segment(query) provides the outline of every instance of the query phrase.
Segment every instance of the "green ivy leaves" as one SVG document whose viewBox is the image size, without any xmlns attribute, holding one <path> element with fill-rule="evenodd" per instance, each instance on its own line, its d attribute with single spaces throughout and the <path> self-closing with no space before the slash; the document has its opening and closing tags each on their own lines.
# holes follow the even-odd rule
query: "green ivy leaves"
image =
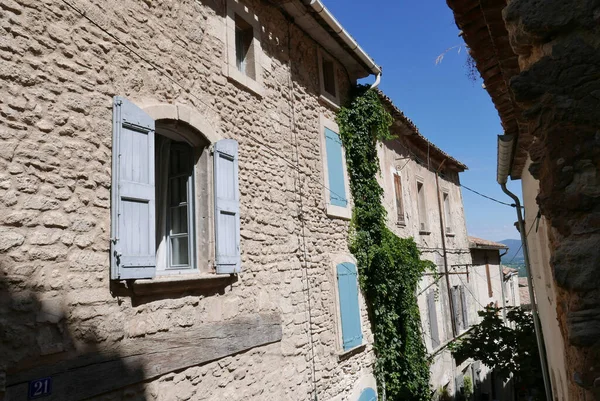
<svg viewBox="0 0 600 401">
<path fill-rule="evenodd" d="M 388 400 L 425 401 L 430 399 L 429 382 L 429 364 L 425 347 L 422 340 L 420 317 L 416 296 L 417 285 L 425 270 L 432 270 L 433 263 L 420 260 L 420 254 L 413 239 L 401 239 L 386 227 L 386 211 L 382 203 L 383 190 L 376 179 L 380 171 L 377 149 L 378 141 L 392 139 L 389 130 L 393 120 L 381 104 L 377 93 L 366 86 L 358 86 L 355 90 L 349 105 L 340 110 L 337 117 L 341 138 L 345 149 L 347 165 L 354 205 L 349 246 L 358 263 L 361 288 L 368 304 L 374 338 L 374 346 L 377 357 L 376 372 L 380 395 L 384 388 Z"/>
</svg>

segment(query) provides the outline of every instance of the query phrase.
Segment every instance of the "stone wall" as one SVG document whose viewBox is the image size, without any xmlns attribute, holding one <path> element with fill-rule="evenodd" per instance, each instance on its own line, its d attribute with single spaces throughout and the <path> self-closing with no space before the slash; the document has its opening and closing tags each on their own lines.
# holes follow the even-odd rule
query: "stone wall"
<svg viewBox="0 0 600 401">
<path fill-rule="evenodd" d="M 569 391 L 567 399 L 600 399 L 600 281 L 597 268 L 600 264 L 600 134 L 600 39 L 600 3 L 596 1 L 546 1 L 541 3 L 519 0 L 511 0 L 503 13 L 512 47 L 519 57 L 521 73 L 511 80 L 511 88 L 526 120 L 525 130 L 534 137 L 529 153 L 532 162 L 528 170 L 539 183 L 539 191 L 536 195 L 539 208 L 549 225 L 550 265 L 546 265 L 556 283 L 556 307 L 559 324 L 566 344 L 565 357 Z"/>
<path fill-rule="evenodd" d="M 315 386 L 320 400 L 353 392 L 354 383 L 371 374 L 374 359 L 366 310 L 361 299 L 366 350 L 341 358 L 334 287 L 336 283 L 330 254 L 347 253 L 347 221 L 326 217 L 323 195 L 319 116 L 334 119 L 334 111 L 319 100 L 317 45 L 267 2 L 249 0 L 246 5 L 258 15 L 262 30 L 264 96 L 257 96 L 225 76 L 225 3 L 220 0 L 147 1 L 7 0 L 0 5 L 0 20 L 4 32 L 0 39 L 0 235 L 0 322 L 2 326 L 1 359 L 9 386 L 12 375 L 34 366 L 47 366 L 99 352 L 118 352 L 120 344 L 167 333 L 174 339 L 200 326 L 271 312 L 281 316 L 282 341 L 162 376 L 104 394 L 100 399 L 177 400 L 191 399 L 264 400 L 309 400 Z M 109 281 L 112 96 L 123 95 L 138 105 L 183 104 L 222 136 L 240 141 L 241 243 L 243 273 L 216 289 L 186 289 L 162 294 L 159 284 L 151 296 L 139 297 Z M 144 380 L 154 368 L 151 359 L 144 363 L 124 363 L 124 372 Z M 337 65 L 342 95 L 349 86 L 343 66 Z M 85 12 L 85 19 L 67 4 Z M 87 17 L 107 30 L 108 34 L 90 22 Z"/>
<path fill-rule="evenodd" d="M 441 161 L 432 158 L 430 167 L 423 163 L 426 157 L 400 136 L 399 138 L 382 144 L 378 152 L 382 170 L 380 182 L 384 190 L 384 203 L 388 216 L 388 227 L 400 237 L 413 237 L 422 253 L 422 257 L 435 263 L 440 272 L 444 271 L 442 240 L 440 229 L 440 217 L 435 176 L 435 170 Z M 437 390 L 447 385 L 451 395 L 455 388 L 454 377 L 469 365 L 457 366 L 449 351 L 444 348 L 453 337 L 447 285 L 444 276 L 434 285 L 434 276 L 427 274 L 420 283 L 418 300 L 425 342 L 428 352 L 435 355 L 430 368 L 432 389 Z M 458 172 L 448 169 L 443 171 L 446 177 L 439 177 L 440 191 L 447 191 L 450 197 L 450 210 L 453 232 L 449 235 L 444 235 L 449 271 L 466 273 L 466 266 L 471 263 L 464 211 L 459 182 Z M 437 292 L 437 308 L 440 346 L 433 349 L 429 328 L 427 294 L 431 289 Z M 418 207 L 417 180 L 423 183 L 427 216 L 427 232 L 420 232 Z M 394 180 L 394 175 L 397 171 L 400 175 L 402 184 L 405 224 L 398 224 Z M 466 274 L 449 275 L 451 286 L 458 285 L 468 286 L 472 291 L 472 282 L 468 282 Z M 477 318 L 476 309 L 477 302 L 468 291 L 469 317 L 470 322 L 475 322 Z"/>
</svg>

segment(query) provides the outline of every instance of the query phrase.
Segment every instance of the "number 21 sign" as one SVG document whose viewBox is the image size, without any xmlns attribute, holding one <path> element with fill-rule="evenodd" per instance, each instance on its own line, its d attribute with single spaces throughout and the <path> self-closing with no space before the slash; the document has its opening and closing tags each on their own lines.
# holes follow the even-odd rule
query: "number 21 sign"
<svg viewBox="0 0 600 401">
<path fill-rule="evenodd" d="M 29 382 L 29 386 L 28 397 L 29 400 L 34 399 L 51 395 L 52 391 L 52 377 L 47 377 L 45 378 L 38 379 Z"/>
</svg>

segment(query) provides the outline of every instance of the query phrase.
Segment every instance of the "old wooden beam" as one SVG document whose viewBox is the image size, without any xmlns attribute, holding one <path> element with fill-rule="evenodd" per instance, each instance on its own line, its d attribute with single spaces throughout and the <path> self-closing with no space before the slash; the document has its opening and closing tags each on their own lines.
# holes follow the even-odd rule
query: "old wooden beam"
<svg viewBox="0 0 600 401">
<path fill-rule="evenodd" d="M 114 347 L 100 349 L 53 364 L 38 367 L 24 371 L 9 373 L 7 377 L 6 400 L 24 400 L 28 398 L 28 382 L 50 376 L 52 380 L 52 392 L 43 400 L 80 400 L 95 396 L 160 376 L 175 371 L 216 360 L 260 346 L 280 341 L 282 337 L 281 320 L 279 314 L 260 314 L 255 316 L 234 319 L 227 321 L 201 325 L 190 329 L 159 333 L 141 338 L 127 338 Z"/>
</svg>

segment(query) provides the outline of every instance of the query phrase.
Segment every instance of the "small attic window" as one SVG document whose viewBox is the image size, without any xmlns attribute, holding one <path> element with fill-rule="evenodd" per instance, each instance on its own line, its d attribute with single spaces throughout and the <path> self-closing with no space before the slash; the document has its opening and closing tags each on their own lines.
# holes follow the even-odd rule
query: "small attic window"
<svg viewBox="0 0 600 401">
<path fill-rule="evenodd" d="M 321 96 L 331 102 L 335 105 L 339 105 L 340 102 L 339 98 L 337 76 L 335 63 L 333 58 L 332 58 L 322 51 L 319 51 L 319 55 L 318 59 L 319 65 L 320 78 Z"/>
<path fill-rule="evenodd" d="M 254 59 L 255 57 L 252 42 L 254 38 L 254 34 L 253 27 L 241 17 L 237 14 L 235 14 L 235 43 L 236 65 L 239 71 L 252 79 L 255 79 L 256 75 Z"/>
<path fill-rule="evenodd" d="M 327 59 L 323 58 L 322 64 L 323 76 L 323 84 L 325 92 L 331 96 L 336 97 L 336 85 L 335 78 L 334 65 L 332 61 Z"/>
</svg>

